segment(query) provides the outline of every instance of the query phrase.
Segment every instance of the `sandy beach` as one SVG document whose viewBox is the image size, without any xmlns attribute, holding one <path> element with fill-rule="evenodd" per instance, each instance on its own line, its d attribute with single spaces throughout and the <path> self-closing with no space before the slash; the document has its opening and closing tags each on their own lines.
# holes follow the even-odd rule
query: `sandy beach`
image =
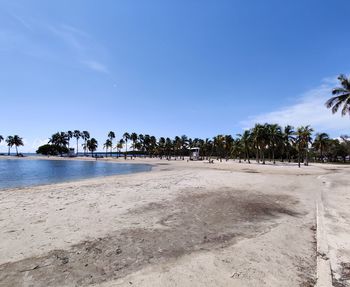
<svg viewBox="0 0 350 287">
<path fill-rule="evenodd" d="M 334 286 L 350 286 L 350 211 L 349 206 L 350 166 L 343 165 L 313 164 L 307 167 L 298 168 L 295 164 L 259 165 L 254 163 L 248 164 L 231 161 L 213 163 L 146 159 L 127 161 L 134 163 L 148 163 L 153 165 L 152 171 L 133 174 L 104 177 L 65 183 L 0 191 L 0 286 L 248 286 L 326 286 L 333 281 Z M 113 160 L 119 162 L 126 162 L 122 159 Z"/>
</svg>

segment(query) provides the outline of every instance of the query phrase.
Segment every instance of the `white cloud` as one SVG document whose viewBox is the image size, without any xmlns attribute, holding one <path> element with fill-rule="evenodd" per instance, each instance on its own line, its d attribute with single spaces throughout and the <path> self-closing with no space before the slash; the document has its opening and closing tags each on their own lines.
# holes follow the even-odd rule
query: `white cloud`
<svg viewBox="0 0 350 287">
<path fill-rule="evenodd" d="M 90 60 L 86 61 L 82 61 L 83 64 L 92 70 L 103 73 L 108 73 L 108 70 L 106 66 L 99 62 L 94 60 Z"/>
<path fill-rule="evenodd" d="M 269 112 L 249 117 L 247 120 L 241 122 L 240 125 L 244 128 L 250 128 L 256 123 L 277 123 L 283 126 L 289 124 L 295 127 L 303 125 L 310 125 L 317 131 L 324 131 L 333 135 L 348 134 L 350 133 L 350 118 L 347 116 L 341 117 L 340 113 L 334 114 L 330 110 L 325 107 L 325 103 L 331 96 L 331 91 L 337 83 L 334 77 L 324 79 L 322 85 L 303 94 L 296 99 L 295 103 L 289 106 L 282 107 L 274 111 Z"/>
</svg>

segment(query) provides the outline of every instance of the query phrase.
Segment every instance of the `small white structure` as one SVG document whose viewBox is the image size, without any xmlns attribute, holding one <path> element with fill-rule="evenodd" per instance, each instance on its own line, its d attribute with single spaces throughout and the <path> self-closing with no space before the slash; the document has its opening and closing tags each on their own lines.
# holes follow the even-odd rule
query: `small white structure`
<svg viewBox="0 0 350 287">
<path fill-rule="evenodd" d="M 194 147 L 196 148 L 191 148 L 190 151 L 190 160 L 199 160 L 200 158 L 200 148 L 198 147 Z"/>
</svg>

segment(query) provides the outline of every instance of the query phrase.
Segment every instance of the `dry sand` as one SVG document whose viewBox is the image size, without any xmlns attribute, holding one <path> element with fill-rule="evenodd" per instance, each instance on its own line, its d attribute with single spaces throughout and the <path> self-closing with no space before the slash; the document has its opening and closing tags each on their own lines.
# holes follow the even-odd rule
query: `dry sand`
<svg viewBox="0 0 350 287">
<path fill-rule="evenodd" d="M 330 266 L 334 286 L 350 286 L 350 187 L 350 170 L 348 166 L 320 165 L 298 168 L 294 165 L 264 165 L 238 163 L 233 161 L 210 164 L 202 162 L 170 161 L 148 159 L 131 162 L 146 162 L 154 165 L 152 172 L 92 179 L 67 183 L 0 191 L 0 286 L 219 286 L 314 286 L 321 269 L 317 268 L 317 262 L 322 261 L 326 269 Z M 322 209 L 318 213 L 323 226 L 317 227 L 317 206 L 322 204 Z M 324 280 L 319 279 L 318 286 L 327 286 L 326 275 Z M 125 162 L 121 159 L 112 161 Z"/>
</svg>

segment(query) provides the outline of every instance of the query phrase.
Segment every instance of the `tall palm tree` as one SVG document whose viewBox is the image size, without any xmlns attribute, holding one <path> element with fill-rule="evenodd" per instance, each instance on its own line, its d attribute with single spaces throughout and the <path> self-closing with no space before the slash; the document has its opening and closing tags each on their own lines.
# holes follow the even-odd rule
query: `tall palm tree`
<svg viewBox="0 0 350 287">
<path fill-rule="evenodd" d="M 111 149 L 113 145 L 111 140 L 109 139 L 107 139 L 106 142 L 105 142 L 103 147 L 104 147 L 105 150 L 106 148 L 105 156 L 107 157 L 108 148 L 109 149 Z"/>
<path fill-rule="evenodd" d="M 10 155 L 10 153 L 11 149 L 14 144 L 13 140 L 13 136 L 8 136 L 5 141 L 6 141 L 8 148 L 8 155 Z"/>
<path fill-rule="evenodd" d="M 337 112 L 340 107 L 342 106 L 341 115 L 344 116 L 348 113 L 350 116 L 350 79 L 346 78 L 346 76 L 341 74 L 338 78 L 339 82 L 340 80 L 341 87 L 333 88 L 332 93 L 333 97 L 328 100 L 325 104 L 327 108 L 331 108 L 333 114 Z"/>
<path fill-rule="evenodd" d="M 76 138 L 76 148 L 77 146 L 76 152 L 77 157 L 78 155 L 78 146 L 79 140 L 82 136 L 82 133 L 78 130 L 74 130 L 73 135 L 74 138 Z"/>
<path fill-rule="evenodd" d="M 20 146 L 24 146 L 23 139 L 17 135 L 14 135 L 13 138 L 13 144 L 16 148 L 16 154 L 18 157 L 18 147 Z"/>
<path fill-rule="evenodd" d="M 84 155 L 86 155 L 87 145 L 87 140 L 91 139 L 90 138 L 90 133 L 87 131 L 83 131 L 82 134 L 82 138 L 84 141 L 84 146 L 83 144 L 84 150 Z"/>
<path fill-rule="evenodd" d="M 128 152 L 127 148 L 127 145 L 128 141 L 130 138 L 130 134 L 126 132 L 123 134 L 123 136 L 125 143 L 126 150 L 125 153 L 125 159 L 127 159 L 127 150 Z"/>
<path fill-rule="evenodd" d="M 70 131 L 67 131 L 66 135 L 68 140 L 68 148 L 70 148 L 70 139 L 73 138 L 73 134 L 74 135 L 72 131 L 68 130 Z"/>
<path fill-rule="evenodd" d="M 318 150 L 320 153 L 320 158 L 323 163 L 324 161 L 324 152 L 329 143 L 329 141 L 330 139 L 328 134 L 326 133 L 317 133 L 315 137 L 315 139 L 313 144 L 317 151 Z"/>
<path fill-rule="evenodd" d="M 130 136 L 131 141 L 132 139 L 133 145 L 132 143 L 133 153 L 133 157 L 135 157 L 135 148 L 137 143 L 138 137 L 139 136 L 135 133 L 132 133 Z"/>
<path fill-rule="evenodd" d="M 112 152 L 113 140 L 114 140 L 116 136 L 114 132 L 112 131 L 111 130 L 108 134 L 108 138 L 109 138 L 112 144 L 112 146 L 110 148 L 110 154 L 112 158 Z"/>
<path fill-rule="evenodd" d="M 96 139 L 94 138 L 90 138 L 92 139 L 87 140 L 86 145 L 87 145 L 87 149 L 91 152 L 91 156 L 93 156 L 93 154 L 96 150 L 98 146 L 98 143 Z"/>
</svg>

